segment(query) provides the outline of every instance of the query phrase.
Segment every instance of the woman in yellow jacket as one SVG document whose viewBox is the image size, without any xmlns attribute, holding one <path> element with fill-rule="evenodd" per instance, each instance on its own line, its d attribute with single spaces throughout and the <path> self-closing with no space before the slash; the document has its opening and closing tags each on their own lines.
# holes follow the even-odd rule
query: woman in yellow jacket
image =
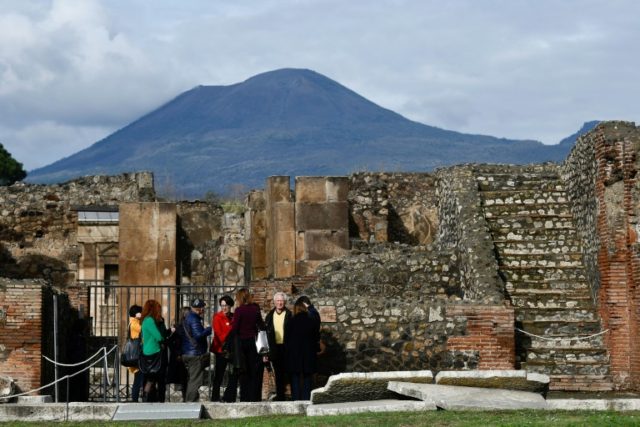
<svg viewBox="0 0 640 427">
<path fill-rule="evenodd" d="M 138 305 L 132 305 L 129 310 L 129 332 L 131 339 L 135 339 L 139 338 L 141 330 L 141 319 L 142 307 Z M 140 371 L 138 367 L 128 367 L 129 371 L 134 377 L 132 385 L 131 397 L 133 402 L 138 402 L 141 388 L 144 380 L 142 372 Z"/>
</svg>

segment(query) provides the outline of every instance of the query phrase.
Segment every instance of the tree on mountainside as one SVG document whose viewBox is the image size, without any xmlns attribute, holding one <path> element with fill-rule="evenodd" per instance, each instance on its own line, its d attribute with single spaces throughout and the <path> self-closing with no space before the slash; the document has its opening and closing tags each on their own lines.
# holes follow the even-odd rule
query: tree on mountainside
<svg viewBox="0 0 640 427">
<path fill-rule="evenodd" d="M 15 182 L 24 179 L 27 175 L 23 168 L 22 163 L 16 161 L 0 142 L 0 185 L 4 186 L 13 184 Z"/>
</svg>

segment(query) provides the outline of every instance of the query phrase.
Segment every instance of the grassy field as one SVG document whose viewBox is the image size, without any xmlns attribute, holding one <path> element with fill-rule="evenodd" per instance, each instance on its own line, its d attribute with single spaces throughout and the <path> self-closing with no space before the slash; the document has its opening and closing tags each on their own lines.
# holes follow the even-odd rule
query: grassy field
<svg viewBox="0 0 640 427">
<path fill-rule="evenodd" d="M 546 427 L 567 426 L 640 426 L 640 412 L 542 411 L 461 412 L 451 411 L 433 411 L 435 412 L 378 413 L 338 416 L 317 417 L 285 416 L 258 417 L 235 420 L 163 421 L 54 423 L 50 423 L 56 426 L 160 426 L 164 427 L 175 426 L 223 426 L 227 427 L 248 426 L 276 426 L 280 427 L 293 426 L 346 426 L 350 427 L 363 426 L 419 426 L 442 427 L 483 426 L 542 426 Z M 32 426 L 37 423 L 16 422 L 0 423 L 3 426 Z"/>
</svg>

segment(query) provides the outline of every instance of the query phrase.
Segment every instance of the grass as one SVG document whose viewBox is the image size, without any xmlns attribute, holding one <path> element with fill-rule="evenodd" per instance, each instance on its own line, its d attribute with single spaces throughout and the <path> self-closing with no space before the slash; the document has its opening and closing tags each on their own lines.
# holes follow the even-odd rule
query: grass
<svg viewBox="0 0 640 427">
<path fill-rule="evenodd" d="M 451 427 L 482 426 L 542 426 L 546 427 L 569 426 L 640 426 L 640 412 L 586 411 L 497 411 L 493 412 L 455 411 L 434 411 L 432 412 L 412 412 L 372 413 L 349 415 L 318 417 L 290 416 L 269 416 L 230 420 L 183 420 L 120 422 L 80 422 L 50 423 L 56 426 L 159 426 L 163 427 L 176 426 L 223 426 L 227 427 L 248 426 L 275 426 L 279 427 L 296 426 L 308 426 L 312 427 L 329 426 L 335 427 L 344 426 L 352 427 L 365 426 L 407 426 Z M 30 426 L 35 423 L 21 422 L 9 422 L 0 424 L 4 426 Z"/>
</svg>

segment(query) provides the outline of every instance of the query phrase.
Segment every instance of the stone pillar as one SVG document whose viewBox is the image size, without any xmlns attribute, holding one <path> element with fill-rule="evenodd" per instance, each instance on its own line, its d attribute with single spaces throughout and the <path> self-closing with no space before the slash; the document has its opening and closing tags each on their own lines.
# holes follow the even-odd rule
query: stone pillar
<svg viewBox="0 0 640 427">
<path fill-rule="evenodd" d="M 296 195 L 295 210 L 296 252 L 296 274 L 301 276 L 313 274 L 317 266 L 323 261 L 344 254 L 349 247 L 348 218 L 348 206 L 347 197 L 349 189 L 349 181 L 347 177 L 296 177 L 295 186 Z"/>
<path fill-rule="evenodd" d="M 268 178 L 265 192 L 266 198 L 267 231 L 266 248 L 266 259 L 268 267 L 268 275 L 275 278 L 292 277 L 295 273 L 296 236 L 294 226 L 294 204 L 292 200 L 290 188 L 290 176 L 273 176 Z"/>
<path fill-rule="evenodd" d="M 247 202 L 248 208 L 245 213 L 246 243 L 245 245 L 246 249 L 245 262 L 247 266 L 251 280 L 256 280 L 268 277 L 268 268 L 266 256 L 266 242 L 267 238 L 266 234 L 267 224 L 266 207 L 265 192 L 256 190 L 249 193 L 247 197 Z"/>
<path fill-rule="evenodd" d="M 167 285 L 167 290 L 149 288 L 146 292 L 138 293 L 138 304 L 142 305 L 146 299 L 152 298 L 158 300 L 162 305 L 164 318 L 174 318 L 167 311 L 176 307 L 175 289 L 176 281 L 176 247 L 177 211 L 175 203 L 164 203 L 151 202 L 147 203 L 124 203 L 120 205 L 119 212 L 119 279 L 121 285 Z M 123 306 L 119 317 L 121 318 L 120 330 L 125 331 L 128 318 L 127 312 L 128 308 Z M 128 301 L 122 296 L 119 301 Z"/>
</svg>

